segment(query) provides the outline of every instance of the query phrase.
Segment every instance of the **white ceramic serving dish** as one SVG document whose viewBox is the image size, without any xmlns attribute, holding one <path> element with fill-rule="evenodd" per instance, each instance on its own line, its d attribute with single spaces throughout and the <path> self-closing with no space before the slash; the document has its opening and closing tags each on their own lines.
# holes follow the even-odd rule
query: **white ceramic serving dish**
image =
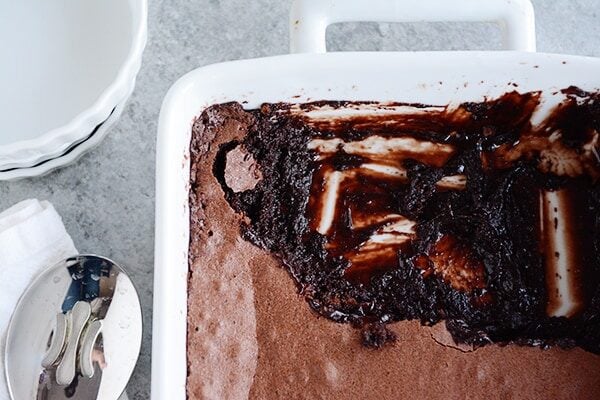
<svg viewBox="0 0 600 400">
<path fill-rule="evenodd" d="M 18 1 L 0 0 L 0 46 L 3 50 L 3 60 L 0 64 L 0 134 L 0 170 L 31 167 L 62 155 L 68 149 L 88 137 L 95 128 L 109 117 L 114 108 L 127 100 L 140 67 L 147 34 L 147 0 L 84 0 L 80 1 L 62 0 L 22 0 Z"/>
<path fill-rule="evenodd" d="M 600 89 L 600 59 L 535 53 L 535 40 L 533 10 L 529 0 L 422 0 L 416 3 L 408 0 L 296 0 L 291 15 L 291 51 L 305 53 L 223 63 L 200 68 L 180 78 L 169 91 L 162 106 L 158 130 L 156 225 L 152 389 L 152 399 L 182 400 L 186 398 L 186 318 L 189 224 L 188 196 L 189 186 L 189 146 L 192 122 L 208 105 L 230 101 L 240 101 L 249 109 L 257 107 L 264 102 L 305 102 L 313 100 L 361 100 L 410 102 L 442 105 L 467 101 L 482 101 L 485 96 L 498 96 L 512 90 L 526 91 L 541 90 L 547 103 L 553 102 L 552 91 L 574 85 L 590 91 Z M 447 52 L 355 52 L 316 54 L 325 52 L 325 32 L 327 25 L 337 21 L 500 21 L 506 29 L 505 44 L 507 51 Z M 508 84 L 517 83 L 518 89 Z"/>
<path fill-rule="evenodd" d="M 111 128 L 117 121 L 121 115 L 126 105 L 127 100 L 134 88 L 134 82 L 132 82 L 129 93 L 124 100 L 115 107 L 106 120 L 93 129 L 87 137 L 83 138 L 81 142 L 74 144 L 66 149 L 62 154 L 55 158 L 39 162 L 38 164 L 25 168 L 11 168 L 0 171 L 0 181 L 13 181 L 26 178 L 45 175 L 57 168 L 66 166 L 74 163 L 89 150 L 98 145 L 109 132 Z"/>
</svg>

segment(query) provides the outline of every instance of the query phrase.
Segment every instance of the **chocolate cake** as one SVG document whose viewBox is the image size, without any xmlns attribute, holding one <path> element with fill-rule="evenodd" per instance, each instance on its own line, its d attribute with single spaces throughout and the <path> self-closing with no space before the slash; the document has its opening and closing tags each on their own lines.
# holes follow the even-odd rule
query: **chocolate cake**
<svg viewBox="0 0 600 400">
<path fill-rule="evenodd" d="M 318 102 L 306 104 L 265 104 L 258 110 L 245 111 L 239 103 L 209 106 L 193 124 L 191 149 L 191 225 L 188 315 L 188 397 L 193 398 L 489 398 L 594 398 L 600 383 L 600 160 L 597 152 L 600 127 L 600 95 L 570 88 L 562 90 L 562 101 L 541 117 L 541 93 L 509 93 L 497 99 L 451 106 L 356 102 Z"/>
</svg>

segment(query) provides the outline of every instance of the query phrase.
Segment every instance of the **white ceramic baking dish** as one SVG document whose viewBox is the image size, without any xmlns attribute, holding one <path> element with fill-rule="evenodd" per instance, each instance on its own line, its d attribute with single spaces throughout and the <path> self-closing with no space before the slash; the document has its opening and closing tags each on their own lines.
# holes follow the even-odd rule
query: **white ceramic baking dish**
<svg viewBox="0 0 600 400">
<path fill-rule="evenodd" d="M 524 91 L 541 90 L 548 104 L 553 101 L 553 91 L 573 85 L 589 90 L 600 89 L 600 59 L 535 53 L 535 40 L 533 10 L 529 0 L 422 0 L 418 2 L 398 0 L 299 0 L 294 3 L 290 19 L 292 51 L 300 54 L 230 62 L 200 68 L 189 73 L 175 83 L 165 98 L 161 111 L 158 132 L 156 227 L 152 389 L 152 399 L 185 399 L 186 369 L 186 313 L 189 227 L 188 210 L 189 171 L 189 146 L 192 122 L 208 105 L 230 101 L 242 101 L 249 110 L 265 102 L 304 102 L 314 100 L 363 100 L 413 102 L 440 105 L 470 101 L 482 101 L 485 96 L 497 96 L 512 90 Z M 505 28 L 505 51 L 449 52 L 394 52 L 390 53 L 356 52 L 315 54 L 325 52 L 325 30 L 331 22 L 356 21 L 500 21 Z"/>
<path fill-rule="evenodd" d="M 23 0 L 19 1 L 0 1 L 0 46 L 3 50 L 3 60 L 0 64 L 0 85 L 3 89 L 0 95 L 0 170 L 29 168 L 60 156 L 75 145 L 89 137 L 93 130 L 107 119 L 115 108 L 126 101 L 130 94 L 140 67 L 147 34 L 147 0 L 89 0 L 83 1 L 57 0 L 49 2 L 44 0 Z M 49 164 L 42 168 L 33 169 L 23 176 L 46 172 Z M 62 159 L 51 164 L 57 166 L 69 160 Z"/>
</svg>

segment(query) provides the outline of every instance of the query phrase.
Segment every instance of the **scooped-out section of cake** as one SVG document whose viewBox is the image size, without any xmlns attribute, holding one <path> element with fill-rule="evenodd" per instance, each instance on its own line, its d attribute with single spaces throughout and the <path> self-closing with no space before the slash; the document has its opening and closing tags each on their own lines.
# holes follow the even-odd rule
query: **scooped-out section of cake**
<svg viewBox="0 0 600 400">
<path fill-rule="evenodd" d="M 477 347 L 492 343 L 514 343 L 539 346 L 579 347 L 600 354 L 600 160 L 599 155 L 600 95 L 569 87 L 561 92 L 563 99 L 541 116 L 541 92 L 511 92 L 495 99 L 452 106 L 436 106 L 417 104 L 325 101 L 305 104 L 265 104 L 259 109 L 246 112 L 253 120 L 244 136 L 220 144 L 212 169 L 230 206 L 243 216 L 240 227 L 242 238 L 279 258 L 308 304 L 317 313 L 339 323 L 348 323 L 360 329 L 365 346 L 380 347 L 396 338 L 385 326 L 395 321 L 416 320 L 431 326 L 443 320 L 456 345 Z"/>
</svg>

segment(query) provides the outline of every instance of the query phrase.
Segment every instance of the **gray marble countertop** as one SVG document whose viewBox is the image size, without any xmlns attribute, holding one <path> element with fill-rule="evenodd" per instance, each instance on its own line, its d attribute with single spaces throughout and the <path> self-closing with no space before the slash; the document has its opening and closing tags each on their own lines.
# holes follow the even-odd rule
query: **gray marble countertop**
<svg viewBox="0 0 600 400">
<path fill-rule="evenodd" d="M 198 67 L 224 61 L 288 53 L 288 11 L 292 0 L 149 0 L 149 35 L 143 63 L 135 91 L 122 117 L 104 142 L 72 165 L 43 177 L 0 184 L 0 211 L 23 199 L 32 197 L 50 200 L 63 217 L 66 226 L 79 250 L 105 255 L 128 267 L 140 293 L 143 306 L 145 329 L 140 359 L 129 388 L 130 399 L 149 399 L 150 393 L 152 302 L 153 280 L 155 143 L 157 121 L 161 102 L 171 84 L 184 73 Z M 331 27 L 328 32 L 329 50 L 417 50 L 498 49 L 500 45 L 500 32 L 495 26 L 487 23 L 469 24 L 420 23 L 410 24 L 351 23 Z M 600 57 L 600 0 L 534 0 L 537 23 L 538 51 Z"/>
</svg>

